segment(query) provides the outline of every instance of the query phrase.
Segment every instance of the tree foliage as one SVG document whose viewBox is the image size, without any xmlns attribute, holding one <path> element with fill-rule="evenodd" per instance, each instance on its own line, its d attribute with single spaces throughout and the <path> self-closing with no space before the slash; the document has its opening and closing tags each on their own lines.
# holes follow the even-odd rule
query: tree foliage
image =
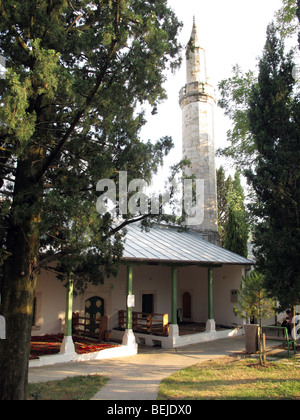
<svg viewBox="0 0 300 420">
<path fill-rule="evenodd" d="M 234 166 L 238 168 L 242 171 L 248 167 L 254 162 L 257 155 L 255 140 L 249 128 L 249 123 L 248 106 L 252 88 L 258 81 L 258 75 L 256 71 L 251 70 L 245 71 L 237 64 L 232 67 L 232 76 L 219 82 L 218 87 L 221 97 L 217 104 L 224 110 L 224 114 L 229 117 L 232 122 L 232 127 L 227 133 L 227 138 L 231 145 L 225 148 L 220 148 L 217 152 L 219 155 L 227 158 L 233 162 Z M 299 0 L 283 0 L 283 5 L 275 14 L 276 26 L 282 38 L 294 36 L 299 30 L 300 6 Z"/>
<path fill-rule="evenodd" d="M 227 138 L 230 143 L 230 146 L 217 151 L 218 154 L 227 158 L 230 158 L 238 169 L 242 170 L 254 161 L 256 154 L 256 146 L 252 135 L 249 129 L 248 108 L 248 104 L 249 98 L 253 84 L 257 83 L 257 78 L 253 71 L 243 72 L 239 65 L 235 65 L 232 70 L 232 77 L 223 80 L 217 85 L 222 98 L 218 101 L 218 105 L 224 110 L 224 114 L 229 117 L 232 122 L 232 128 L 227 133 Z"/>
<path fill-rule="evenodd" d="M 228 221 L 229 204 L 228 199 L 228 195 L 231 190 L 232 192 L 233 184 L 232 179 L 230 175 L 226 179 L 226 175 L 224 170 L 222 166 L 217 170 L 217 191 L 218 213 L 218 230 L 220 238 L 220 244 L 223 248 L 226 229 L 226 225 Z"/>
<path fill-rule="evenodd" d="M 276 300 L 270 298 L 268 292 L 265 288 L 264 283 L 264 279 L 262 274 L 256 271 L 252 271 L 243 278 L 238 293 L 238 305 L 234 307 L 236 314 L 241 318 L 250 318 L 257 319 L 261 324 L 262 318 L 269 318 L 273 314 L 275 314 L 276 304 Z"/>
<path fill-rule="evenodd" d="M 289 37 L 293 35 L 299 31 L 299 22 L 297 18 L 297 10 L 298 6 L 297 4 L 297 0 L 283 0 L 283 5 L 280 10 L 276 14 L 276 23 L 282 37 Z"/>
<path fill-rule="evenodd" d="M 136 113 L 136 106 L 147 101 L 154 106 L 166 96 L 162 85 L 166 68 L 175 68 L 179 63 L 176 35 L 180 26 L 174 14 L 167 6 L 165 1 L 152 2 L 126 1 L 98 1 L 93 3 L 82 1 L 52 1 L 24 2 L 1 1 L 0 52 L 6 59 L 8 69 L 5 80 L 1 80 L 1 140 L 2 220 L 3 235 L 2 250 L 7 249 L 6 236 L 12 218 L 20 226 L 35 210 L 38 214 L 42 250 L 48 250 L 44 265 L 51 259 L 48 254 L 55 253 L 57 258 L 63 255 L 75 255 L 88 244 L 82 238 L 89 238 L 90 246 L 101 246 L 103 238 L 108 238 L 112 222 L 111 218 L 99 219 L 95 212 L 95 188 L 97 181 L 103 178 L 117 179 L 119 170 L 127 170 L 130 178 L 142 178 L 148 181 L 172 146 L 171 138 L 165 137 L 156 143 L 140 141 L 139 130 L 145 122 L 143 112 Z M 28 161 L 28 169 L 26 191 L 17 191 L 17 167 Z M 107 242 L 100 252 L 107 260 L 114 252 L 120 256 L 120 243 L 116 244 L 115 251 L 111 242 Z M 42 199 L 30 204 L 29 197 L 35 193 L 38 183 Z M 14 206 L 10 205 L 14 196 Z"/>
<path fill-rule="evenodd" d="M 254 233 L 255 253 L 258 269 L 264 274 L 266 287 L 279 301 L 283 307 L 289 307 L 300 303 L 300 277 L 299 264 L 300 250 L 299 246 L 300 232 L 299 206 L 300 200 L 300 151 L 299 147 L 300 131 L 299 119 L 300 105 L 299 93 L 295 92 L 295 80 L 292 74 L 293 65 L 292 53 L 285 54 L 283 42 L 280 38 L 274 25 L 269 25 L 267 33 L 267 40 L 263 55 L 260 61 L 258 84 L 253 87 L 249 104 L 249 113 L 250 129 L 254 137 L 258 155 L 254 167 L 245 172 L 256 194 L 256 201 L 251 210 L 256 219 L 256 225 Z"/>
<path fill-rule="evenodd" d="M 100 218 L 96 211 L 96 183 L 106 177 L 117 182 L 119 170 L 128 171 L 128 181 L 139 177 L 148 181 L 172 146 L 172 140 L 167 136 L 155 142 L 140 140 L 139 132 L 145 121 L 143 111 L 136 111 L 147 101 L 154 109 L 166 96 L 163 86 L 166 69 L 175 69 L 181 62 L 177 37 L 181 26 L 166 0 L 149 1 L 133 0 L 30 0 L 26 1 L 0 0 L 0 53 L 6 60 L 6 78 L 0 80 L 0 122 L 1 252 L 2 276 L 0 280 L 1 310 L 7 321 L 7 340 L 0 342 L 0 399 L 19 399 L 25 396 L 34 291 L 39 269 L 60 258 L 60 271 L 76 271 L 79 289 L 88 281 L 101 281 L 105 276 L 116 273 L 117 263 L 122 253 L 122 235 L 109 213 Z M 131 214 L 120 220 L 120 228 L 135 219 Z"/>
<path fill-rule="evenodd" d="M 268 318 L 276 313 L 276 299 L 270 297 L 269 293 L 266 289 L 263 275 L 256 271 L 252 271 L 244 277 L 243 277 L 238 294 L 238 306 L 233 307 L 236 313 L 240 318 L 249 318 L 259 322 L 259 339 L 260 363 L 264 364 L 264 354 L 262 320 Z"/>
<path fill-rule="evenodd" d="M 258 270 L 263 273 L 266 289 L 280 302 L 282 310 L 300 303 L 299 242 L 299 208 L 300 198 L 299 175 L 300 160 L 299 151 L 299 84 L 295 77 L 294 51 L 286 52 L 284 42 L 277 27 L 272 23 L 268 28 L 266 45 L 259 63 L 259 75 L 255 78 L 251 72 L 243 73 L 236 67 L 232 78 L 221 82 L 222 96 L 220 104 L 233 122 L 233 128 L 229 137 L 232 142 L 231 146 L 224 151 L 225 155 L 232 157 L 246 176 L 253 192 L 249 209 L 255 227 L 253 233 L 254 251 Z M 287 24 L 296 11 L 294 2 L 284 1 L 285 8 L 279 12 L 283 23 Z"/>
<path fill-rule="evenodd" d="M 228 192 L 228 218 L 225 226 L 224 247 L 229 250 L 247 258 L 248 256 L 248 243 L 250 227 L 249 226 L 249 218 L 245 206 L 245 197 L 242 185 L 241 184 L 239 172 L 236 172 L 233 183 L 232 190 Z"/>
<path fill-rule="evenodd" d="M 249 227 L 249 219 L 244 202 L 245 197 L 242 185 L 241 187 L 240 175 L 238 171 L 235 174 L 234 181 L 229 174 L 226 180 L 225 172 L 221 166 L 217 171 L 217 185 L 218 207 L 218 224 L 221 246 L 229 250 L 245 257 L 248 257 L 248 241 L 250 228 Z"/>
</svg>

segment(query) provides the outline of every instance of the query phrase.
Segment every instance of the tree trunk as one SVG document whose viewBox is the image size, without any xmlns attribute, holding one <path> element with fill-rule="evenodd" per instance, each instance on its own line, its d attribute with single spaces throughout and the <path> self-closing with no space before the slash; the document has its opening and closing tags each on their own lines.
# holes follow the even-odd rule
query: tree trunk
<svg viewBox="0 0 300 420">
<path fill-rule="evenodd" d="M 27 398 L 28 367 L 29 361 L 33 306 L 37 275 L 36 270 L 39 251 L 39 227 L 41 211 L 42 187 L 42 180 L 38 183 L 34 183 L 32 177 L 34 164 L 30 161 L 21 161 L 18 166 L 15 184 L 14 196 L 7 239 L 7 250 L 11 255 L 5 262 L 1 287 L 1 300 L 0 313 L 6 318 L 6 340 L 0 340 L 0 400 L 23 400 Z"/>
<path fill-rule="evenodd" d="M 263 366 L 264 364 L 264 357 L 263 352 L 264 354 L 263 342 L 263 338 L 262 319 L 262 309 L 261 305 L 262 301 L 262 297 L 260 296 L 258 305 L 259 311 L 259 353 L 260 365 Z"/>
</svg>

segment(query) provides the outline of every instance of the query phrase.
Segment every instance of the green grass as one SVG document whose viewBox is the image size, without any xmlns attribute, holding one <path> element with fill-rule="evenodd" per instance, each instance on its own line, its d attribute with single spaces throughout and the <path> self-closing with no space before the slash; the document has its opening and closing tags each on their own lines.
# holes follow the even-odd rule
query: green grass
<svg viewBox="0 0 300 420">
<path fill-rule="evenodd" d="M 257 360 L 249 359 L 237 359 L 228 357 L 223 359 L 201 363 L 180 371 L 162 381 L 159 391 L 158 400 L 212 400 L 281 400 L 300 400 L 300 360 L 295 358 L 274 362 L 269 362 L 266 367 L 260 366 Z"/>
<path fill-rule="evenodd" d="M 28 385 L 28 400 L 89 400 L 108 382 L 108 378 L 98 375 L 90 375 L 88 376 L 81 376 L 71 377 L 61 380 L 47 382 Z"/>
</svg>

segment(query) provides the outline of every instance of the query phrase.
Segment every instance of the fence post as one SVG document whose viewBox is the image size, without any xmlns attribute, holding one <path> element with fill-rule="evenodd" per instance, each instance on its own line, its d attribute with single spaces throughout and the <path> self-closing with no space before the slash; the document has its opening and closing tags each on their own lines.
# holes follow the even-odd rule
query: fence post
<svg viewBox="0 0 300 420">
<path fill-rule="evenodd" d="M 147 333 L 150 334 L 152 333 L 152 314 L 147 314 Z"/>
</svg>

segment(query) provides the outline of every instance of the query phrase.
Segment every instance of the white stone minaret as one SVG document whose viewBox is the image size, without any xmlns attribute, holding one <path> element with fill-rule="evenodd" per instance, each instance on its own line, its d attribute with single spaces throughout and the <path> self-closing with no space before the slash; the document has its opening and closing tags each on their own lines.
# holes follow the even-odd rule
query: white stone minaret
<svg viewBox="0 0 300 420">
<path fill-rule="evenodd" d="M 209 84 L 207 76 L 205 50 L 201 48 L 199 43 L 195 18 L 190 41 L 186 53 L 186 85 L 180 90 L 180 106 L 182 110 L 182 147 L 183 158 L 188 158 L 191 163 L 191 167 L 185 169 L 186 175 L 190 176 L 194 175 L 196 179 L 204 180 L 204 220 L 200 225 L 190 226 L 190 228 L 203 234 L 203 238 L 215 244 L 219 244 L 218 226 L 217 205 L 216 169 L 215 160 L 214 121 L 214 111 L 215 103 L 213 87 Z"/>
</svg>

